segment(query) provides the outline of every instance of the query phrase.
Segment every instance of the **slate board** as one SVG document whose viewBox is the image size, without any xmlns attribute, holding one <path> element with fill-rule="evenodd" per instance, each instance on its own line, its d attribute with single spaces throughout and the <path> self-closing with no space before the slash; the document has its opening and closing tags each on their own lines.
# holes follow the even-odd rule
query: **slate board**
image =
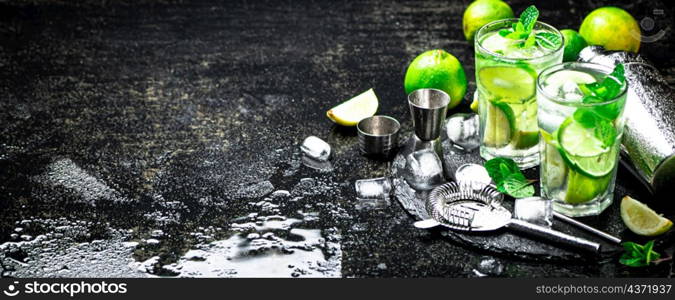
<svg viewBox="0 0 675 300">
<path fill-rule="evenodd" d="M 548 261 L 573 261 L 586 260 L 599 262 L 608 261 L 622 252 L 621 247 L 604 241 L 598 237 L 586 233 L 554 218 L 553 229 L 601 243 L 603 249 L 599 258 L 588 254 L 569 249 L 535 238 L 530 237 L 504 229 L 493 232 L 471 233 L 460 232 L 444 229 L 431 229 L 441 231 L 441 235 L 453 242 L 475 249 L 485 251 L 494 254 L 531 260 Z M 427 219 L 428 215 L 424 203 L 429 191 L 418 191 L 408 185 L 402 174 L 405 163 L 404 153 L 409 152 L 410 143 L 406 142 L 391 164 L 391 171 L 395 197 L 405 210 L 416 219 Z M 620 216 L 619 207 L 620 200 L 624 195 L 629 194 L 623 184 L 628 181 L 635 181 L 635 178 L 623 178 L 619 176 L 616 184 L 613 204 L 598 216 L 580 218 L 579 220 L 615 236 L 622 237 L 625 233 L 625 226 Z M 466 151 L 454 145 L 448 138 L 444 128 L 441 138 L 443 149 L 445 176 L 447 180 L 453 181 L 456 168 L 467 163 L 483 164 L 485 160 L 480 157 L 478 148 L 470 151 Z M 535 179 L 539 177 L 539 167 L 523 170 L 527 178 Z M 506 195 L 503 205 L 512 212 L 514 199 Z M 535 193 L 539 196 L 539 187 L 537 183 Z M 631 191 L 630 195 L 635 196 L 636 191 Z M 409 133 L 407 141 L 413 135 Z"/>
</svg>

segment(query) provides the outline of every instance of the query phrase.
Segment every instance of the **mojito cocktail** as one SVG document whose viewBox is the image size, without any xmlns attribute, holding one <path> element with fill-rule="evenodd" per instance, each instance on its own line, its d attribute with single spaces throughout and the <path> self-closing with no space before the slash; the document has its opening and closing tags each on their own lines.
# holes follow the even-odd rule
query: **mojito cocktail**
<svg viewBox="0 0 675 300">
<path fill-rule="evenodd" d="M 487 24 L 478 31 L 475 41 L 476 80 L 479 105 L 481 146 L 480 155 L 487 160 L 497 157 L 505 157 L 513 159 L 521 169 L 533 167 L 539 164 L 538 145 L 539 137 L 537 123 L 536 83 L 539 72 L 547 67 L 561 62 L 563 53 L 562 37 L 559 31 L 547 24 L 533 21 L 531 27 L 532 35 L 531 39 L 526 33 L 515 37 L 508 30 L 515 31 L 519 23 L 519 19 L 506 19 Z"/>
<path fill-rule="evenodd" d="M 571 216 L 599 215 L 612 201 L 618 159 L 625 120 L 623 111 L 625 106 L 627 85 L 623 76 L 623 66 L 619 65 L 615 70 L 600 65 L 572 62 L 553 66 L 543 71 L 539 76 L 537 86 L 538 122 L 540 130 L 540 155 L 541 159 L 540 178 L 542 196 L 553 200 L 553 206 L 556 211 Z"/>
</svg>

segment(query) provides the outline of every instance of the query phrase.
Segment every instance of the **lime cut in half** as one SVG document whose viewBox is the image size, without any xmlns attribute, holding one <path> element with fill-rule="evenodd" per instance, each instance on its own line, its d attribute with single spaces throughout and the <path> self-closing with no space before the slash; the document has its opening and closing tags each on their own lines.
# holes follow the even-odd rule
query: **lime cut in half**
<svg viewBox="0 0 675 300">
<path fill-rule="evenodd" d="M 536 78 L 535 73 L 522 67 L 495 66 L 497 67 L 484 67 L 478 72 L 479 84 L 483 86 L 486 91 L 494 97 L 506 102 L 520 103 L 533 97 L 535 93 L 535 84 Z"/>
<path fill-rule="evenodd" d="M 372 88 L 363 93 L 351 99 L 346 101 L 335 107 L 327 111 L 327 117 L 339 125 L 348 126 L 354 126 L 363 119 L 374 115 L 377 110 L 379 101 Z"/>
</svg>

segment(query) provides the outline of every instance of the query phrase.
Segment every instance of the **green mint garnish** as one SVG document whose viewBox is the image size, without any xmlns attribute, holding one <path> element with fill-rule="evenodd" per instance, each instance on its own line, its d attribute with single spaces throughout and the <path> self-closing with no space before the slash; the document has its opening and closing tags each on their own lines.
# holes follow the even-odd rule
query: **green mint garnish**
<svg viewBox="0 0 675 300">
<path fill-rule="evenodd" d="M 519 23 L 521 23 L 524 28 L 524 31 L 529 34 L 532 30 L 537 20 L 539 15 L 539 11 L 537 9 L 534 5 L 530 5 L 532 6 L 527 7 L 521 14 L 519 18 Z"/>
<path fill-rule="evenodd" d="M 626 242 L 622 243 L 625 251 L 621 257 L 619 261 L 621 264 L 632 267 L 642 267 L 647 266 L 654 261 L 659 259 L 661 257 L 659 253 L 653 251 L 654 241 L 652 240 L 643 245 L 640 245 L 636 243 L 632 242 Z"/>
<path fill-rule="evenodd" d="M 550 49 L 558 49 L 562 44 L 562 39 L 556 34 L 548 32 L 543 32 L 535 33 L 533 30 L 540 13 L 535 6 L 531 5 L 522 12 L 519 18 L 519 21 L 513 24 L 511 29 L 503 29 L 498 32 L 503 37 L 515 40 L 522 40 L 519 47 L 526 48 L 534 46 L 536 44 L 542 47 Z"/>
<path fill-rule="evenodd" d="M 596 104 L 606 102 L 615 99 L 621 92 L 622 87 L 627 83 L 624 74 L 624 66 L 619 63 L 612 72 L 601 81 L 587 84 L 577 84 L 583 95 L 582 103 L 589 104 Z M 576 120 L 582 123 L 585 127 L 590 128 L 597 124 L 596 120 L 591 120 L 590 113 L 594 113 L 596 117 L 603 119 L 606 121 L 611 122 L 619 116 L 624 105 L 625 98 L 623 101 L 617 101 L 613 103 L 603 104 L 583 109 L 578 109 L 574 116 Z"/>
<path fill-rule="evenodd" d="M 547 48 L 550 49 L 556 49 L 561 46 L 562 41 L 560 37 L 560 36 L 550 32 L 540 32 L 535 35 L 536 43 L 541 47 Z"/>
<path fill-rule="evenodd" d="M 534 188 L 529 180 L 527 180 L 513 160 L 499 157 L 490 160 L 485 163 L 485 167 L 488 173 L 497 186 L 498 191 L 505 193 L 515 198 L 522 198 L 534 195 Z"/>
<path fill-rule="evenodd" d="M 578 84 L 578 86 L 584 95 L 583 103 L 597 103 L 611 100 L 617 97 L 621 93 L 621 88 L 625 85 L 624 64 L 618 64 L 610 74 L 601 81 L 587 84 Z"/>
</svg>

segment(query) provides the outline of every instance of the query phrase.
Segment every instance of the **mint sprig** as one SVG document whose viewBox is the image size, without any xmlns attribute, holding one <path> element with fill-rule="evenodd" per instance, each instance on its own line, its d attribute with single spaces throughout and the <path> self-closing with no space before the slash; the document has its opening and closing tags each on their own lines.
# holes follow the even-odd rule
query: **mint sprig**
<svg viewBox="0 0 675 300">
<path fill-rule="evenodd" d="M 621 243 L 625 251 L 621 257 L 619 261 L 621 264 L 632 267 L 642 267 L 647 266 L 656 260 L 660 259 L 661 255 L 653 250 L 654 240 L 652 240 L 643 245 L 632 242 L 627 242 Z"/>
<path fill-rule="evenodd" d="M 528 48 L 533 46 L 536 44 L 542 47 L 550 49 L 558 49 L 562 44 L 562 39 L 558 35 L 548 32 L 544 32 L 534 33 L 534 27 L 539 16 L 539 12 L 535 6 L 531 5 L 524 10 L 519 17 L 519 21 L 513 24 L 511 29 L 503 29 L 498 32 L 503 37 L 515 40 L 519 40 L 522 42 L 518 45 L 523 48 Z"/>
<path fill-rule="evenodd" d="M 487 161 L 485 167 L 488 173 L 497 186 L 497 190 L 503 193 L 505 193 L 515 198 L 524 198 L 534 195 L 534 188 L 531 181 L 527 180 L 516 164 L 512 159 L 498 157 Z"/>
<path fill-rule="evenodd" d="M 625 85 L 625 77 L 623 64 L 617 64 L 613 71 L 601 81 L 585 84 L 578 84 L 578 86 L 584 95 L 583 103 L 596 103 L 608 101 L 613 99 L 619 95 L 623 86 Z"/>
<path fill-rule="evenodd" d="M 615 101 L 617 102 L 597 105 L 593 107 L 579 108 L 573 115 L 575 120 L 587 128 L 595 128 L 596 134 L 606 145 L 612 145 L 617 133 L 612 123 L 619 115 L 624 105 L 623 101 Z M 577 84 L 583 95 L 582 103 L 589 104 L 596 104 L 609 101 L 620 95 L 622 87 L 625 85 L 624 65 L 620 64 L 615 67 L 613 71 L 601 81 L 587 84 Z"/>
</svg>

